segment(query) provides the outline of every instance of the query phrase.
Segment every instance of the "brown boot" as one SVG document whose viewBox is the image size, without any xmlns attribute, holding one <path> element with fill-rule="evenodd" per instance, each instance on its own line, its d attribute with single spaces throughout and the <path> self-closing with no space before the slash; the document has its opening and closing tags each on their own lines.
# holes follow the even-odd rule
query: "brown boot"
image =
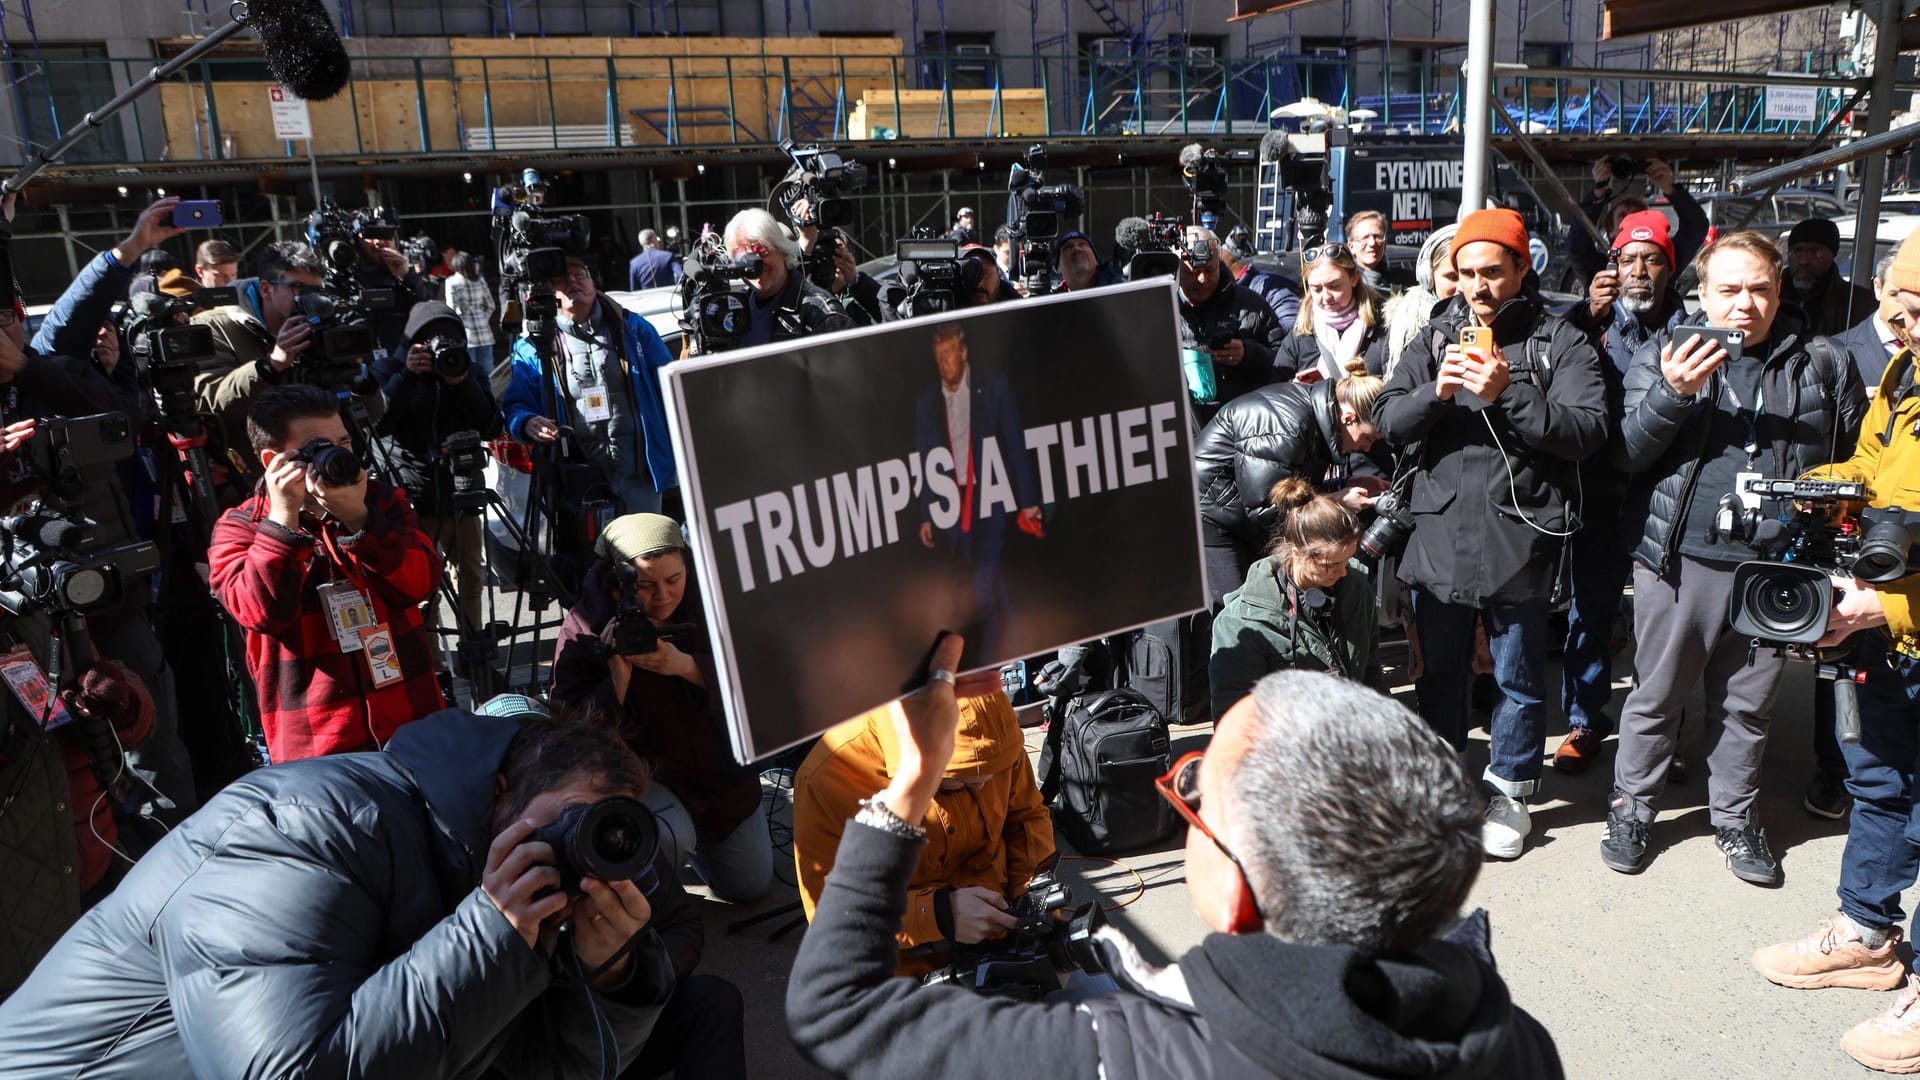
<svg viewBox="0 0 1920 1080">
<path fill-rule="evenodd" d="M 1908 976 L 1908 985 L 1888 1011 L 1849 1030 L 1841 1040 L 1842 1049 L 1867 1068 L 1884 1072 L 1909 1074 L 1920 1072 L 1920 1008 L 1914 1008 L 1920 1000 L 1920 977 Z"/>
<path fill-rule="evenodd" d="M 1777 985 L 1803 989 L 1835 987 L 1888 991 L 1901 985 L 1907 973 L 1894 951 L 1902 935 L 1899 926 L 1889 928 L 1887 941 L 1878 949 L 1868 949 L 1862 942 L 1857 925 L 1841 913 L 1822 920 L 1816 931 L 1804 938 L 1759 949 L 1752 958 L 1753 965 L 1766 978 Z"/>
<path fill-rule="evenodd" d="M 1558 771 L 1570 774 L 1578 774 L 1587 770 L 1600 755 L 1603 743 L 1588 727 L 1571 727 L 1552 758 L 1553 767 Z"/>
</svg>

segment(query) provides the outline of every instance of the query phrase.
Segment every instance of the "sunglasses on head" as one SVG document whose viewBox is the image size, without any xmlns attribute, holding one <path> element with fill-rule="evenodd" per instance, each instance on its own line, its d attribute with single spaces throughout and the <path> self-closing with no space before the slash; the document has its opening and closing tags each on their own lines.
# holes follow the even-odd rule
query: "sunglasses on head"
<svg viewBox="0 0 1920 1080">
<path fill-rule="evenodd" d="M 1352 252 L 1348 245 L 1341 243 L 1328 243 L 1306 249 L 1302 254 L 1302 265 L 1310 265 L 1324 259 L 1352 258 Z"/>
</svg>

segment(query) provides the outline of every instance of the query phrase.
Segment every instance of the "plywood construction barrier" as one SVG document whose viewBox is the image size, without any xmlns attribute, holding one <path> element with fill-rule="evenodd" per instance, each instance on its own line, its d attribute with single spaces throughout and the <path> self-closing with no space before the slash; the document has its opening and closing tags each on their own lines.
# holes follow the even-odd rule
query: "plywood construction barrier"
<svg viewBox="0 0 1920 1080">
<path fill-rule="evenodd" d="M 945 94 L 938 90 L 895 90 L 888 88 L 867 88 L 854 104 L 848 123 L 848 139 L 857 140 L 875 138 L 875 129 L 884 129 L 901 138 L 931 138 L 1030 137 L 1043 136 L 1048 130 L 1046 92 L 1040 89 L 952 90 L 951 131 Z"/>
</svg>

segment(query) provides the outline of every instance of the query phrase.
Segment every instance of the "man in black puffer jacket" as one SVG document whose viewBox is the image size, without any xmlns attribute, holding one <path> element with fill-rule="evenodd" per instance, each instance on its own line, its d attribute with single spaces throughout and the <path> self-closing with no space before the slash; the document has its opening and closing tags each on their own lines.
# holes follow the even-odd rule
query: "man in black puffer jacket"
<svg viewBox="0 0 1920 1080">
<path fill-rule="evenodd" d="M 1546 712 L 1547 610 L 1560 575 L 1564 539 L 1577 525 L 1577 465 L 1607 440 L 1606 390 L 1596 349 L 1588 336 L 1545 310 L 1528 263 L 1528 235 L 1518 213 L 1485 209 L 1464 219 L 1450 249 L 1462 292 L 1410 343 L 1374 408 L 1383 437 L 1416 455 L 1408 503 L 1415 523 L 1398 576 L 1414 590 L 1415 623 L 1424 655 L 1424 673 L 1416 681 L 1421 715 L 1457 748 L 1465 745 L 1475 615 L 1484 623 L 1501 695 L 1492 714 L 1490 763 L 1482 779 L 1489 793 L 1484 840 L 1489 856 L 1517 858 L 1531 826 L 1525 803 L 1539 788 Z M 1468 325 L 1490 333 L 1492 348 L 1466 350 L 1458 342 Z"/>
<path fill-rule="evenodd" d="M 1364 687 L 1325 673 L 1286 671 L 1266 677 L 1222 718 L 1207 752 L 1186 755 L 1163 791 L 1188 823 L 1185 872 L 1194 910 L 1215 932 L 1169 967 L 1149 968 L 1117 930 L 1101 929 L 1091 943 L 1119 985 L 1119 992 L 1074 1003 L 1031 1004 L 896 978 L 896 930 L 906 905 L 905 887 L 925 840 L 916 827 L 930 805 L 954 746 L 957 708 L 953 685 L 939 678 L 958 666 L 962 643 L 950 636 L 936 649 L 927 692 L 902 701 L 893 719 L 902 765 L 844 829 L 836 860 L 788 983 L 787 1018 L 794 1041 L 813 1062 L 846 1078 L 974 1078 L 1017 1070 L 1038 1077 L 1173 1078 L 1557 1078 L 1563 1073 L 1549 1034 L 1513 1002 L 1488 953 L 1485 917 L 1455 921 L 1480 866 L 1478 805 L 1454 753 L 1405 708 Z M 1368 814 L 1351 812 L 1355 791 L 1368 792 Z"/>
<path fill-rule="evenodd" d="M 1337 464 L 1343 473 L 1351 454 L 1369 451 L 1378 437 L 1371 412 L 1380 382 L 1370 377 L 1351 377 L 1334 382 L 1273 384 L 1229 402 L 1205 426 L 1195 440 L 1196 475 L 1200 493 L 1208 588 L 1213 607 L 1219 607 L 1226 593 L 1243 585 L 1252 564 L 1265 553 L 1277 522 L 1269 493 L 1285 477 L 1299 475 L 1320 487 Z M 1357 513 L 1369 507 L 1385 483 L 1380 478 L 1342 476 L 1335 485 L 1342 503 Z"/>
<path fill-rule="evenodd" d="M 384 750 L 291 762 L 254 772 L 230 785 L 138 862 L 118 888 L 69 931 L 0 1011 L 0 1058 L 9 1077 L 345 1077 L 594 1077 L 636 1057 L 675 987 L 676 929 L 633 883 L 585 880 L 586 892 L 562 893 L 550 846 L 531 839 L 533 828 L 556 820 L 566 808 L 612 795 L 642 796 L 646 768 L 611 732 L 585 722 L 469 715 L 449 710 L 407 725 Z"/>
<path fill-rule="evenodd" d="M 420 528 L 447 557 L 463 615 L 469 627 L 480 628 L 486 580 L 482 562 L 484 539 L 482 518 L 477 514 L 458 515 L 452 504 L 454 478 L 443 451 L 450 436 L 468 431 L 487 441 L 501 435 L 505 427 L 487 377 L 469 377 L 464 323 L 448 304 L 432 301 L 415 305 L 406 323 L 403 352 L 375 362 L 373 375 L 385 392 L 388 406 L 377 427 L 392 474 L 389 481 L 405 489 L 420 519 Z M 428 626 L 436 625 L 441 596 L 436 592 L 426 604 Z"/>
<path fill-rule="evenodd" d="M 1190 226 L 1186 234 L 1188 250 L 1183 253 L 1179 276 L 1182 349 L 1210 352 L 1215 374 L 1218 402 L 1226 402 L 1268 384 L 1273 379 L 1275 354 L 1286 335 L 1272 309 L 1258 294 L 1234 281 L 1219 255 L 1219 239 L 1209 230 Z M 1202 420 L 1210 418 L 1215 406 L 1199 406 L 1196 417 Z M 1194 254 L 1203 244 L 1208 254 L 1204 260 L 1195 259 Z"/>
<path fill-rule="evenodd" d="M 1709 736 L 1709 817 L 1733 874 L 1754 884 L 1777 885 L 1782 875 L 1753 813 L 1768 724 L 1785 661 L 1778 650 L 1758 649 L 1727 625 L 1736 566 L 1756 555 L 1733 531 L 1748 506 L 1770 517 L 1781 508 L 1744 492 L 1746 478 L 1793 478 L 1825 462 L 1846 460 L 1853 449 L 1868 402 L 1856 367 L 1844 346 L 1811 334 L 1800 312 L 1782 304 L 1782 258 L 1765 235 L 1744 230 L 1720 238 L 1699 256 L 1702 314 L 1642 346 L 1626 376 L 1619 461 L 1632 476 L 1624 519 L 1634 537 L 1635 686 L 1623 708 L 1603 860 L 1613 870 L 1631 874 L 1645 867 L 1648 829 L 1671 762 L 1682 710 L 1695 687 L 1704 683 L 1708 723 L 1723 727 Z M 1701 323 L 1744 332 L 1739 356 L 1689 329 Z"/>
</svg>

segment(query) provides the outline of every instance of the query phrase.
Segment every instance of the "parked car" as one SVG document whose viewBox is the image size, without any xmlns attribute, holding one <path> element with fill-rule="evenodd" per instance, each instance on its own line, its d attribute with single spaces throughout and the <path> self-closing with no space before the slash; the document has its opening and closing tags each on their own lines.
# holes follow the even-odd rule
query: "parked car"
<svg viewBox="0 0 1920 1080">
<path fill-rule="evenodd" d="M 489 443 L 490 455 L 484 472 L 487 486 L 498 495 L 515 522 L 525 528 L 529 520 L 529 497 L 533 464 L 531 448 L 505 435 Z M 625 309 L 643 316 L 664 341 L 671 355 L 680 355 L 683 333 L 679 323 L 679 286 L 665 286 L 637 292 L 611 291 L 604 294 Z M 523 578 L 520 546 L 515 536 L 496 515 L 488 515 L 488 558 L 501 585 L 510 586 Z M 543 542 L 549 534 L 543 529 L 540 534 Z"/>
<path fill-rule="evenodd" d="M 1733 227 L 1751 228 L 1779 239 L 1800 222 L 1812 218 L 1836 219 L 1848 215 L 1848 209 L 1841 201 L 1827 193 L 1810 189 L 1784 188 L 1763 200 L 1758 196 L 1740 196 L 1719 192 L 1697 197 L 1707 212 L 1710 225 L 1709 237 Z M 1677 231 L 1679 217 L 1663 194 L 1652 200 L 1650 205 L 1663 213 Z"/>
<path fill-rule="evenodd" d="M 1876 266 L 1880 259 L 1895 250 L 1906 238 L 1920 227 L 1920 212 L 1893 216 L 1881 215 L 1875 234 L 1875 253 L 1872 261 Z M 1869 286 L 1873 267 L 1868 265 L 1857 279 L 1853 273 L 1854 243 L 1858 221 L 1856 217 L 1849 216 L 1836 220 L 1841 240 L 1841 249 L 1836 261 L 1836 266 L 1842 275 L 1859 284 Z"/>
</svg>

